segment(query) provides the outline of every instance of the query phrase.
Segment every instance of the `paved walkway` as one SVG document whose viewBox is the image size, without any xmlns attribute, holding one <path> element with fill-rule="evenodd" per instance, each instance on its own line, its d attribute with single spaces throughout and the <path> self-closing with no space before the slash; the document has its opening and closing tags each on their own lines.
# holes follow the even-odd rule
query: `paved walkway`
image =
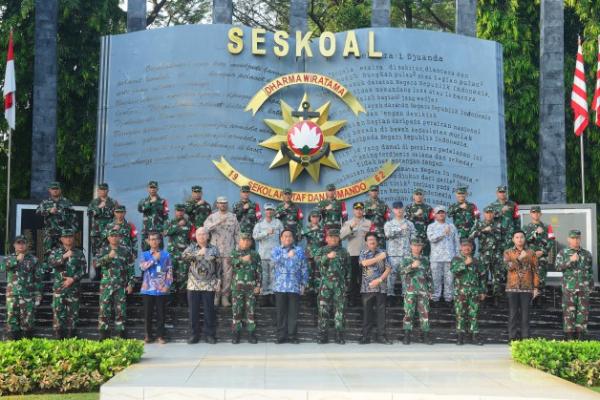
<svg viewBox="0 0 600 400">
<path fill-rule="evenodd" d="M 481 347 L 467 345 L 459 347 L 451 344 L 429 346 L 418 344 L 407 346 L 396 344 L 392 346 L 347 344 L 343 346 L 328 344 L 277 345 L 270 343 L 233 345 L 221 343 L 216 345 L 198 344 L 146 345 L 143 360 L 120 373 L 101 387 L 101 400 L 125 400 L 234 399 L 311 400 L 315 399 L 356 400 L 384 399 L 388 400 L 439 399 L 579 399 L 600 399 L 600 395 L 579 386 L 511 361 L 507 345 L 488 345 Z"/>
</svg>

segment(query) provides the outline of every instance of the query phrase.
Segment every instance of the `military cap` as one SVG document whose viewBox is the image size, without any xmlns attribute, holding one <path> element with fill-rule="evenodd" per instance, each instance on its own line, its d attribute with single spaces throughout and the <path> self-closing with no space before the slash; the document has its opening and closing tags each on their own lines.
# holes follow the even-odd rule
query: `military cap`
<svg viewBox="0 0 600 400">
<path fill-rule="evenodd" d="M 311 209 L 309 216 L 316 216 L 321 217 L 321 215 L 319 211 L 315 209 L 313 209 L 312 211 Z"/>
<path fill-rule="evenodd" d="M 202 187 L 198 185 L 194 185 L 193 187 L 192 185 L 191 191 L 194 192 L 202 192 Z"/>
<path fill-rule="evenodd" d="M 507 186 L 505 185 L 499 185 L 496 190 L 498 191 L 496 192 L 507 192 Z"/>
<path fill-rule="evenodd" d="M 61 232 L 61 237 L 75 236 L 74 235 L 74 230 L 70 228 L 63 228 Z"/>
<path fill-rule="evenodd" d="M 330 236 L 335 236 L 339 237 L 340 236 L 340 232 L 339 229 L 333 228 L 327 230 L 327 235 Z"/>
<path fill-rule="evenodd" d="M 292 189 L 290 188 L 284 188 L 283 190 L 283 194 L 287 195 L 291 195 L 292 193 Z"/>
<path fill-rule="evenodd" d="M 103 182 L 98 185 L 98 189 L 103 190 L 107 190 L 109 189 L 109 185 L 108 184 Z"/>
<path fill-rule="evenodd" d="M 371 185 L 369 189 L 369 191 L 379 191 L 379 186 L 377 185 Z"/>
<path fill-rule="evenodd" d="M 424 245 L 424 241 L 420 238 L 415 238 L 417 237 L 413 238 L 412 238 L 410 242 L 411 245 L 419 245 L 423 246 Z"/>
<path fill-rule="evenodd" d="M 394 203 L 393 201 L 392 208 L 403 208 L 404 206 L 402 201 L 395 201 Z"/>
<path fill-rule="evenodd" d="M 541 207 L 539 206 L 533 206 L 530 208 L 530 212 L 541 212 Z"/>
<path fill-rule="evenodd" d="M 446 212 L 446 207 L 442 205 L 439 205 L 435 207 L 433 211 L 434 211 L 434 214 L 436 214 L 440 212 Z"/>
<path fill-rule="evenodd" d="M 153 188 L 158 188 L 159 186 L 158 187 L 158 182 L 154 180 L 150 180 L 147 185 L 148 187 Z"/>
<path fill-rule="evenodd" d="M 61 184 L 59 182 L 55 181 L 48 183 L 48 189 L 61 189 Z"/>
<path fill-rule="evenodd" d="M 114 227 L 108 231 L 106 235 L 107 237 L 114 236 L 121 236 L 120 230 Z"/>
<path fill-rule="evenodd" d="M 117 205 L 114 210 L 114 212 L 126 212 L 126 206 L 124 205 Z"/>
<path fill-rule="evenodd" d="M 335 184 L 329 184 L 326 186 L 326 190 L 329 191 L 336 190 L 336 188 Z"/>
<path fill-rule="evenodd" d="M 355 202 L 353 205 L 353 209 L 362 209 L 360 210 L 364 209 L 364 203 L 362 202 Z"/>
<path fill-rule="evenodd" d="M 185 204 L 183 204 L 179 203 L 175 205 L 175 210 L 178 211 L 185 211 Z"/>
<path fill-rule="evenodd" d="M 456 188 L 456 193 L 459 194 L 466 194 L 468 191 L 468 187 L 464 186 L 460 186 Z"/>
<path fill-rule="evenodd" d="M 424 194 L 424 192 L 422 188 L 416 188 L 413 190 L 413 194 L 422 194 L 420 195 Z"/>
<path fill-rule="evenodd" d="M 252 240 L 252 234 L 248 232 L 241 232 L 239 236 L 241 238 L 239 239 Z"/>
<path fill-rule="evenodd" d="M 467 244 L 473 246 L 473 245 L 472 241 L 468 238 L 461 238 L 460 240 L 460 244 L 463 245 Z"/>
<path fill-rule="evenodd" d="M 275 210 L 275 206 L 271 203 L 269 202 L 264 204 L 264 209 L 267 210 Z"/>
<path fill-rule="evenodd" d="M 491 206 L 487 206 L 484 208 L 484 212 L 493 212 L 491 213 L 495 212 L 494 208 Z"/>
<path fill-rule="evenodd" d="M 571 229 L 569 232 L 568 237 L 573 238 L 579 238 L 581 235 L 581 231 L 578 229 Z"/>
<path fill-rule="evenodd" d="M 217 196 L 216 203 L 228 203 L 228 201 L 226 197 L 224 196 L 219 196 L 218 198 Z"/>
<path fill-rule="evenodd" d="M 243 192 L 250 192 L 250 187 L 247 185 L 242 185 L 240 191 Z"/>
<path fill-rule="evenodd" d="M 28 239 L 23 235 L 19 235 L 15 237 L 14 242 L 15 243 L 21 242 L 24 243 L 28 243 Z"/>
</svg>

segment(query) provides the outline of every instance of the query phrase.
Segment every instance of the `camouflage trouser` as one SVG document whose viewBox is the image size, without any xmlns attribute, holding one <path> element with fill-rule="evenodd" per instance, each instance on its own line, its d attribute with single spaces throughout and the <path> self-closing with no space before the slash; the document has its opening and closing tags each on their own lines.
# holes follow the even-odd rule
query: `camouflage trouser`
<svg viewBox="0 0 600 400">
<path fill-rule="evenodd" d="M 15 333 L 21 331 L 28 331 L 33 330 L 35 313 L 34 300 L 33 296 L 20 296 L 6 295 L 6 330 L 10 333 Z"/>
<path fill-rule="evenodd" d="M 413 321 L 415 316 L 415 312 L 418 310 L 421 330 L 424 332 L 430 332 L 429 315 L 430 307 L 429 296 L 417 293 L 404 293 L 404 307 L 403 330 L 412 331 L 413 327 Z"/>
<path fill-rule="evenodd" d="M 242 328 L 242 323 L 245 322 L 247 330 L 251 333 L 255 331 L 256 327 L 255 318 L 255 313 L 256 297 L 252 289 L 240 290 L 233 287 L 232 292 L 232 328 L 233 332 L 241 332 Z"/>
<path fill-rule="evenodd" d="M 229 296 L 232 292 L 232 278 L 233 272 L 232 265 L 232 261 L 231 257 L 221 257 L 222 266 L 221 277 L 221 290 L 220 295 L 225 296 Z"/>
<path fill-rule="evenodd" d="M 261 273 L 261 295 L 269 295 L 273 294 L 274 269 L 274 265 L 271 260 L 265 259 L 261 259 L 261 266 L 262 268 Z"/>
<path fill-rule="evenodd" d="M 52 302 L 53 316 L 53 329 L 56 331 L 63 330 L 75 330 L 78 321 L 79 305 L 79 286 L 73 286 L 67 289 L 55 290 L 54 289 Z"/>
<path fill-rule="evenodd" d="M 58 232 L 43 230 L 43 242 L 44 258 L 44 262 L 46 262 L 49 255 L 52 250 L 60 245 L 60 232 Z"/>
<path fill-rule="evenodd" d="M 187 288 L 188 272 L 188 266 L 182 259 L 182 252 L 176 251 L 171 251 L 170 255 L 172 263 L 173 273 L 173 280 L 171 288 L 171 293 L 186 293 Z"/>
<path fill-rule="evenodd" d="M 311 257 L 312 258 L 308 258 L 308 266 L 309 274 L 308 289 L 314 293 L 318 295 L 319 291 L 320 283 L 320 273 L 319 269 L 316 264 L 315 260 Z"/>
<path fill-rule="evenodd" d="M 501 257 L 496 254 L 483 254 L 480 259 L 482 263 L 485 267 L 491 279 L 492 291 L 492 296 L 500 296 L 502 293 L 502 285 L 505 274 L 502 266 Z"/>
<path fill-rule="evenodd" d="M 396 256 L 389 256 L 391 264 L 392 270 L 387 278 L 387 296 L 396 296 L 395 291 L 395 287 L 397 279 L 398 270 L 402 257 Z M 397 294 L 401 296 L 401 293 Z"/>
<path fill-rule="evenodd" d="M 433 300 L 438 301 L 441 297 L 443 288 L 444 299 L 448 302 L 450 302 L 452 298 L 453 288 L 453 275 L 450 269 L 450 262 L 431 262 L 431 268 L 433 280 Z"/>
<path fill-rule="evenodd" d="M 479 332 L 478 322 L 479 304 L 478 294 L 461 294 L 463 293 L 454 295 L 454 305 L 456 321 L 456 331 L 462 333 L 467 332 L 475 333 Z"/>
<path fill-rule="evenodd" d="M 91 236 L 90 235 L 91 253 L 94 258 L 98 253 L 98 252 L 103 246 L 105 242 L 104 238 L 100 235 L 99 234 L 95 234 Z"/>
<path fill-rule="evenodd" d="M 344 314 L 345 306 L 345 288 L 338 284 L 331 287 L 329 285 L 321 283 L 318 298 L 318 329 L 320 334 L 325 334 L 327 331 L 328 322 L 330 318 L 330 307 L 333 307 L 334 315 L 334 322 L 336 331 L 343 332 L 345 323 L 345 318 Z"/>
<path fill-rule="evenodd" d="M 118 285 L 113 285 L 106 283 L 101 283 L 99 291 L 100 302 L 99 307 L 99 331 L 108 331 L 112 317 L 113 307 L 114 309 L 114 328 L 116 332 L 122 332 L 125 328 L 124 324 L 126 316 L 126 291 L 124 286 Z"/>
<path fill-rule="evenodd" d="M 562 301 L 563 315 L 563 328 L 566 333 L 579 332 L 587 333 L 587 325 L 590 305 L 589 302 L 589 292 L 584 290 L 577 290 L 573 291 L 567 290 L 563 286 L 563 297 Z"/>
</svg>

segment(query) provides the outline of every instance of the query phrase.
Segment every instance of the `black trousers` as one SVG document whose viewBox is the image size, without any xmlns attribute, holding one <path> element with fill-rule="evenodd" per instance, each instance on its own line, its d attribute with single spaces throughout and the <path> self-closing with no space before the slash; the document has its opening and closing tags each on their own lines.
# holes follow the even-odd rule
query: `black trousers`
<svg viewBox="0 0 600 400">
<path fill-rule="evenodd" d="M 169 296 L 165 296 L 161 295 L 157 296 L 151 295 L 143 295 L 143 302 L 145 322 L 145 335 L 148 337 L 152 337 L 152 326 L 154 311 L 156 308 L 156 317 L 157 329 L 156 327 L 157 336 L 164 338 L 165 332 L 165 322 L 166 306 Z"/>
<path fill-rule="evenodd" d="M 363 319 L 362 335 L 366 337 L 369 335 L 374 324 L 374 319 L 376 319 L 377 332 L 377 336 L 381 336 L 385 335 L 385 323 L 386 301 L 386 293 L 362 293 Z M 375 306 L 375 313 L 373 310 L 373 306 Z"/>
<path fill-rule="evenodd" d="M 291 293 L 275 292 L 277 319 L 277 335 L 278 339 L 286 339 L 290 338 L 293 339 L 297 338 L 297 320 L 300 296 L 296 293 Z"/>
<path fill-rule="evenodd" d="M 191 335 L 196 338 L 200 338 L 200 310 L 203 309 L 204 316 L 203 319 L 203 332 L 206 337 L 215 337 L 216 333 L 216 314 L 214 304 L 215 291 L 188 290 L 187 293 L 189 318 Z"/>
<path fill-rule="evenodd" d="M 350 256 L 350 267 L 351 271 L 350 284 L 348 290 L 349 298 L 353 303 L 357 301 L 360 295 L 360 291 L 362 280 L 362 270 L 359 264 L 359 256 Z"/>
<path fill-rule="evenodd" d="M 507 292 L 509 307 L 509 314 L 508 327 L 509 339 L 518 339 L 518 329 L 520 324 L 521 339 L 525 339 L 529 337 L 529 309 L 532 297 L 532 293 L 524 292 Z"/>
</svg>

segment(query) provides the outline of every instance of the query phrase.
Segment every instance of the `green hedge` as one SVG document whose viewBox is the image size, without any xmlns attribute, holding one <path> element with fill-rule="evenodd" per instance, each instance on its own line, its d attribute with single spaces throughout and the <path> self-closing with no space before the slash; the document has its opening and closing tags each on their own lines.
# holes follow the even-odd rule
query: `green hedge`
<svg viewBox="0 0 600 400">
<path fill-rule="evenodd" d="M 143 343 L 138 340 L 109 339 L 101 342 L 82 339 L 57 340 L 37 339 L 4 342 L 0 342 L 0 394 L 39 392 L 67 392 L 76 391 L 83 392 L 97 390 L 100 385 L 131 364 L 139 361 L 143 353 Z"/>
<path fill-rule="evenodd" d="M 514 360 L 576 383 L 588 386 L 600 386 L 600 341 L 571 341 L 567 342 L 543 339 L 529 339 L 511 343 L 511 352 Z"/>
</svg>

